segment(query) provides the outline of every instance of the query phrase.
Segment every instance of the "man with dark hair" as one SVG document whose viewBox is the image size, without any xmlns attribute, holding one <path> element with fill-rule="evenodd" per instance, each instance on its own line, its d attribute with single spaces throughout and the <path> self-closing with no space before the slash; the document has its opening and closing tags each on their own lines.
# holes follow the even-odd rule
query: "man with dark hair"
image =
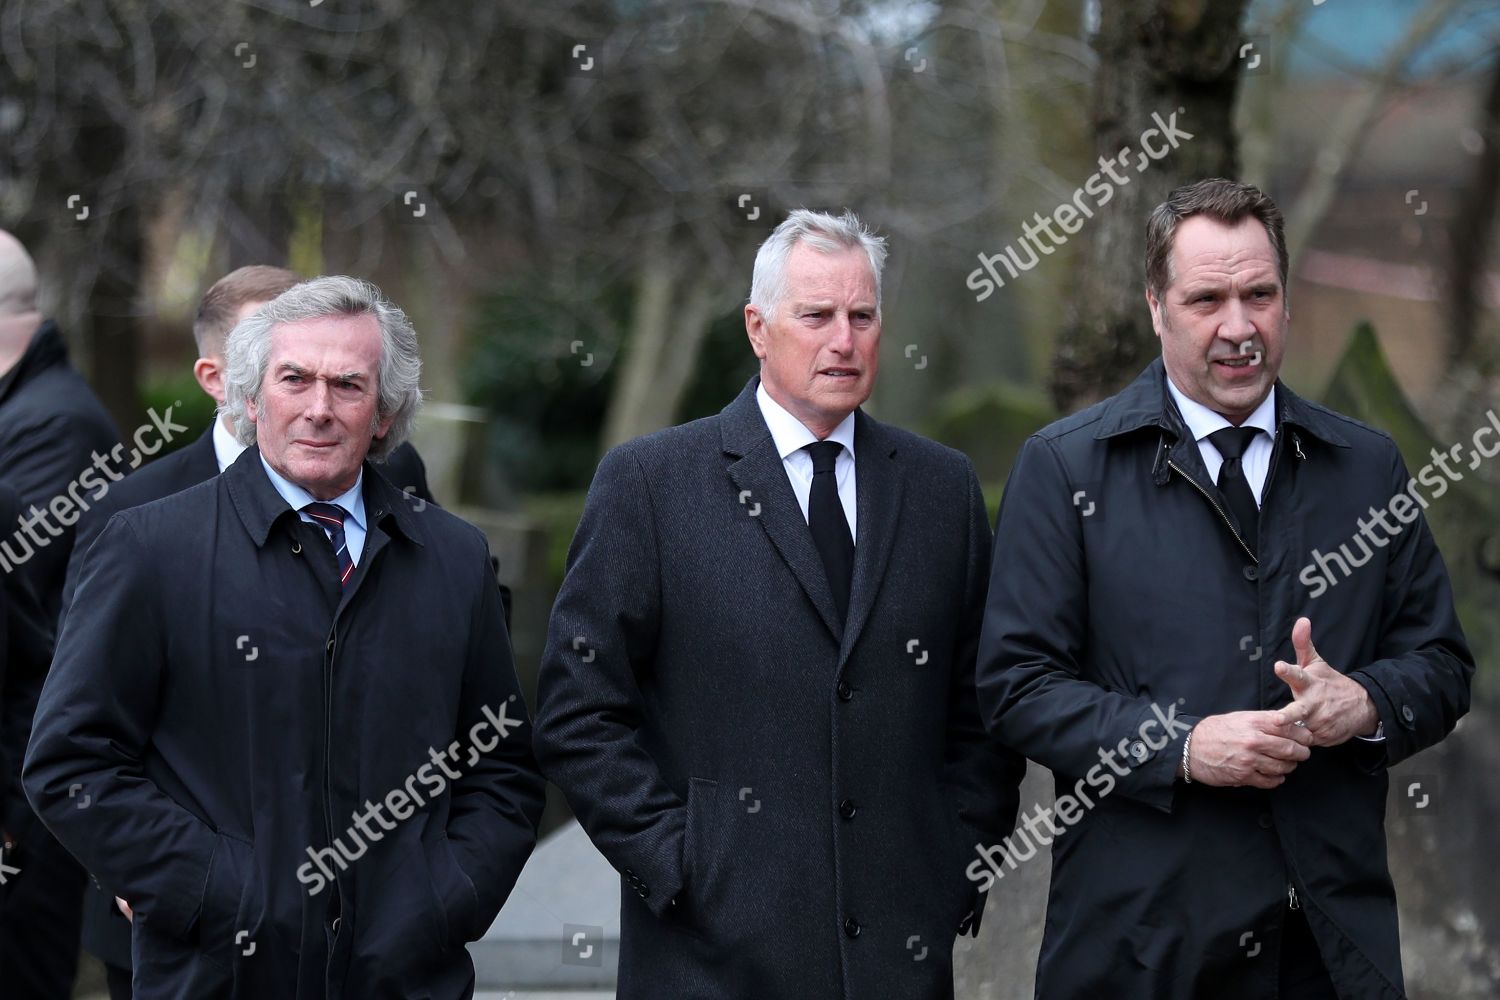
<svg viewBox="0 0 1500 1000">
<path fill-rule="evenodd" d="M 744 328 L 761 370 L 720 414 L 627 443 L 606 454 L 595 476 L 553 613 L 538 687 L 537 755 L 623 883 L 619 977 L 620 1000 L 782 998 L 951 999 L 954 936 L 977 930 L 985 897 L 962 871 L 969 850 L 1010 830 L 1025 761 L 988 741 L 978 716 L 972 674 L 989 554 L 989 526 L 975 471 L 961 453 L 872 419 L 861 410 L 878 374 L 884 242 L 853 216 L 797 210 L 776 228 L 757 253 Z"/>
<path fill-rule="evenodd" d="M 475 974 L 464 944 L 483 934 L 507 896 L 534 842 L 544 797 L 485 539 L 477 529 L 433 505 L 417 509 L 366 460 L 385 458 L 409 433 L 421 396 L 417 336 L 403 313 L 366 282 L 327 276 L 296 285 L 237 325 L 225 346 L 225 407 L 245 452 L 223 473 L 190 489 L 113 516 L 84 562 L 40 706 L 23 776 L 37 813 L 102 883 L 132 909 L 133 990 L 137 996 L 242 998 L 409 997 L 456 1000 L 472 995 Z"/>
<path fill-rule="evenodd" d="M 1289 324 L 1282 215 L 1268 196 L 1250 186 L 1216 178 L 1180 188 L 1155 210 L 1148 225 L 1146 299 L 1163 353 L 1122 393 L 1039 431 L 1020 450 L 1002 502 L 978 667 L 979 698 L 992 735 L 1050 768 L 1072 818 L 1054 840 L 1051 891 L 1037 981 L 1038 1000 L 1101 996 L 1234 1000 L 1324 1000 L 1404 997 L 1395 895 L 1386 865 L 1383 827 L 1388 768 L 1444 738 L 1468 708 L 1474 664 L 1456 615 L 1443 561 L 1416 503 L 1355 573 L 1334 586 L 1311 587 L 1305 568 L 1318 551 L 1336 548 L 1411 484 L 1390 436 L 1297 396 L 1278 380 Z"/>
<path fill-rule="evenodd" d="M 65 607 L 70 603 L 87 550 L 113 514 L 182 491 L 217 475 L 234 462 L 246 447 L 235 439 L 232 420 L 220 415 L 193 443 L 168 454 L 115 483 L 79 519 L 64 592 Z M 288 269 L 264 265 L 251 265 L 234 270 L 214 283 L 205 293 L 196 312 L 192 330 L 199 354 L 192 371 L 202 390 L 222 406 L 224 402 L 224 344 L 230 332 L 240 321 L 304 279 Z M 82 933 L 83 946 L 103 961 L 112 1000 L 130 1000 L 130 933 L 126 906 L 93 883 L 85 890 Z M 424 502 L 433 502 L 425 477 L 425 465 L 408 441 L 394 451 L 382 470 L 396 485 Z"/>
<path fill-rule="evenodd" d="M 55 322 L 43 319 L 37 304 L 37 271 L 28 253 L 12 235 L 0 230 L 0 473 L 19 497 L 20 515 L 0 522 L 0 572 L 23 575 L 42 608 L 49 632 L 57 623 L 79 513 L 89 506 L 90 493 L 124 466 L 119 437 L 111 419 L 82 376 L 69 363 L 67 347 Z M 13 844 L 13 857 L 26 861 L 10 883 L 0 915 L 0 961 L 6 1000 L 49 1000 L 71 994 L 77 965 L 80 904 L 87 875 L 50 836 L 20 794 L 20 769 L 44 672 L 16 678 L 0 710 L 0 739 L 8 748 L 12 773 L 0 784 L 12 798 L 0 804 L 0 835 Z"/>
</svg>

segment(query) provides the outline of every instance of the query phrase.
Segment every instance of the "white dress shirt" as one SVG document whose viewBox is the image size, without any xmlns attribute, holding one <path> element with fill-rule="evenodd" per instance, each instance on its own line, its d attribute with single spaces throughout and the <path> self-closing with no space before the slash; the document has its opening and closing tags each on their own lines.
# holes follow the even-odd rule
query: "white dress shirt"
<svg viewBox="0 0 1500 1000">
<path fill-rule="evenodd" d="M 354 485 L 343 494 L 326 502 L 342 507 L 347 512 L 344 522 L 345 541 L 352 562 L 358 566 L 367 532 L 365 521 L 365 508 L 362 496 L 362 468 Z M 304 488 L 284 478 L 271 467 L 262 455 L 261 460 L 271 482 L 278 492 L 306 522 L 324 527 L 301 508 L 318 500 Z"/>
<path fill-rule="evenodd" d="M 812 456 L 804 447 L 820 439 L 771 397 L 762 383 L 757 387 L 756 398 L 763 416 L 768 426 L 805 520 L 809 513 L 810 491 L 814 473 Z M 843 446 L 836 460 L 834 473 L 839 497 L 853 538 L 857 545 L 856 484 L 854 450 L 854 413 L 852 412 L 825 438 Z"/>
<path fill-rule="evenodd" d="M 1261 428 L 1265 433 L 1254 436 L 1241 458 L 1241 466 L 1256 502 L 1260 506 L 1268 473 L 1276 429 L 1275 389 L 1274 384 L 1266 398 L 1240 426 Z M 1177 388 L 1169 376 L 1167 380 L 1168 388 L 1190 432 L 1195 438 L 1210 480 L 1216 484 L 1223 458 L 1208 436 L 1221 429 L 1236 426 L 1222 415 L 1189 398 Z"/>
<path fill-rule="evenodd" d="M 246 450 L 246 446 L 241 444 L 230 430 L 226 428 L 221 417 L 216 416 L 213 427 L 213 443 L 216 459 L 220 472 L 224 471 Z"/>
</svg>

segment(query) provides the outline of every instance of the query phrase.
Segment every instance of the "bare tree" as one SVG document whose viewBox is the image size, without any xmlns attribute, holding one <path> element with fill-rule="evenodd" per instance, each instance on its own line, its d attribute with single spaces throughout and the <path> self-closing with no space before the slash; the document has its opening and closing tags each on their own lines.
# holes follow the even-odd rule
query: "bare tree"
<svg viewBox="0 0 1500 1000">
<path fill-rule="evenodd" d="M 1495 63 L 1481 106 L 1476 130 L 1483 141 L 1483 148 L 1475 160 L 1472 174 L 1460 197 L 1460 206 L 1450 230 L 1451 260 L 1447 285 L 1446 305 L 1450 331 L 1449 370 L 1472 366 L 1493 365 L 1497 359 L 1486 355 L 1478 339 L 1485 274 L 1500 208 L 1500 47 L 1496 47 Z"/>
<path fill-rule="evenodd" d="M 1149 211 L 1179 184 L 1205 177 L 1235 175 L 1236 141 L 1231 119 L 1242 60 L 1240 27 L 1247 0 L 1150 0 L 1138 3 L 1101 3 L 1101 22 L 1093 43 L 1100 57 L 1093 106 L 1095 153 L 1111 160 L 1125 147 L 1135 148 L 1153 113 L 1165 115 L 1180 109 L 1181 124 L 1194 136 L 1167 158 L 1115 188 L 1112 202 L 1091 221 L 1087 245 L 1073 286 L 1076 309 L 1057 346 L 1050 390 L 1060 409 L 1071 410 L 1108 395 L 1133 377 L 1152 354 L 1152 331 L 1144 305 L 1140 232 Z"/>
</svg>

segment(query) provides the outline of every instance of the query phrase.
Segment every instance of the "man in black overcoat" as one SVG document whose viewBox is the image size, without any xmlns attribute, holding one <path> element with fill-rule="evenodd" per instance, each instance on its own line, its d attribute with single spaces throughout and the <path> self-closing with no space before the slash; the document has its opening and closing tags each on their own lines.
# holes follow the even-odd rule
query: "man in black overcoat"
<svg viewBox="0 0 1500 1000">
<path fill-rule="evenodd" d="M 537 755 L 623 884 L 619 995 L 624 1000 L 765 998 L 951 998 L 954 936 L 977 928 L 984 898 L 962 869 L 976 846 L 1010 830 L 1024 762 L 988 741 L 978 718 L 971 674 L 989 562 L 989 521 L 972 465 L 956 451 L 873 419 L 861 409 L 876 380 L 881 329 L 880 278 L 885 246 L 854 217 L 794 211 L 758 252 L 745 326 L 761 371 L 721 413 L 630 442 L 608 452 L 595 475 L 553 612 L 539 684 Z"/>
</svg>

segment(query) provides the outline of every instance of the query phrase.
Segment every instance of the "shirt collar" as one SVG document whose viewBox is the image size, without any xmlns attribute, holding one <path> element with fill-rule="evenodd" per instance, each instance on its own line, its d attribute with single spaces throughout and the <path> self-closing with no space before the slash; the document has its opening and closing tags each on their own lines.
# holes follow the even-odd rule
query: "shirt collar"
<svg viewBox="0 0 1500 1000">
<path fill-rule="evenodd" d="M 262 454 L 260 460 L 272 485 L 294 510 L 300 511 L 307 505 L 318 501 L 307 490 L 283 477 L 267 463 Z M 355 483 L 343 494 L 326 502 L 342 507 L 361 530 L 365 529 L 365 510 L 362 493 L 363 471 L 362 466 Z"/>
<path fill-rule="evenodd" d="M 212 438 L 216 461 L 221 472 L 229 467 L 246 450 L 246 446 L 240 443 L 236 437 L 226 428 L 220 416 L 216 415 L 214 421 L 212 431 Z"/>
<path fill-rule="evenodd" d="M 784 460 L 801 449 L 820 440 L 809 429 L 771 397 L 761 382 L 756 391 L 756 399 L 780 456 Z M 853 458 L 854 445 L 855 412 L 851 411 L 834 429 L 825 440 L 833 441 L 842 445 Z"/>
<path fill-rule="evenodd" d="M 1166 380 L 1168 389 L 1183 419 L 1195 441 L 1201 442 L 1215 432 L 1226 427 L 1235 426 L 1224 416 L 1181 393 L 1169 375 Z M 1260 428 L 1274 439 L 1276 431 L 1276 388 L 1274 384 L 1262 402 L 1240 426 Z"/>
</svg>

